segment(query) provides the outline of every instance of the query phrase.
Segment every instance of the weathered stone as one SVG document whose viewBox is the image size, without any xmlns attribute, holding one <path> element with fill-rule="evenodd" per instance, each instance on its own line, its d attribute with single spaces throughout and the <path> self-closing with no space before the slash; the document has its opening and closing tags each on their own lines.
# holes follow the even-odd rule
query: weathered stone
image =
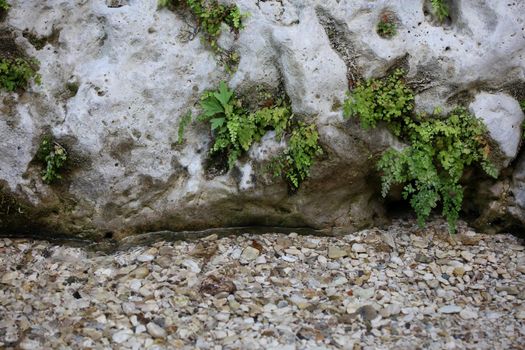
<svg viewBox="0 0 525 350">
<path fill-rule="evenodd" d="M 376 181 L 369 181 L 378 155 L 390 146 L 402 146 L 385 128 L 364 131 L 354 122 L 343 122 L 340 109 L 349 86 L 354 86 L 361 77 L 383 76 L 395 66 L 405 66 L 409 83 L 416 88 L 418 109 L 430 111 L 439 104 L 447 108 L 454 102 L 464 102 L 473 87 L 503 91 L 508 95 L 521 90 L 524 45 L 520 25 L 521 4 L 483 3 L 461 2 L 454 7 L 451 24 L 438 25 L 425 16 L 421 2 L 389 4 L 388 11 L 393 13 L 399 26 L 396 36 L 388 41 L 376 34 L 377 24 L 386 7 L 364 0 L 332 4 L 317 0 L 265 4 L 246 0 L 236 1 L 240 8 L 250 14 L 244 29 L 236 36 L 225 30 L 218 43 L 241 54 L 236 73 L 228 76 L 208 46 L 190 34 L 191 19 L 150 2 L 115 1 L 74 3 L 55 0 L 35 5 L 34 1 L 25 0 L 14 3 L 4 24 L 13 29 L 14 43 L 39 60 L 43 84 L 31 86 L 25 94 L 0 92 L 0 132 L 3 137 L 0 164 L 2 191 L 20 205 L 9 218 L 9 230 L 23 232 L 29 224 L 46 232 L 115 239 L 137 233 L 166 230 L 177 231 L 252 224 L 310 227 L 349 232 L 385 219 Z M 291 197 L 284 182 L 260 170 L 285 147 L 271 132 L 229 171 L 214 178 L 208 161 L 210 134 L 194 123 L 187 128 L 183 144 L 177 144 L 176 132 L 181 116 L 190 111 L 198 115 L 196 104 L 202 92 L 225 80 L 249 100 L 254 100 L 259 87 L 266 87 L 275 96 L 280 88 L 289 95 L 296 116 L 316 123 L 326 158 L 315 163 L 307 182 Z M 488 120 L 490 133 L 507 157 L 505 162 L 515 156 L 519 137 L 519 110 L 509 96 L 478 94 L 472 108 L 484 103 L 480 116 Z M 48 131 L 67 147 L 71 166 L 57 187 L 41 183 L 41 166 L 33 161 L 41 135 Z M 40 38 L 44 46 L 31 46 Z M 32 210 L 20 210 L 26 203 Z"/>
<path fill-rule="evenodd" d="M 482 120 L 486 125 L 491 137 L 496 141 L 503 155 L 503 160 L 499 167 L 505 167 L 516 157 L 519 145 L 521 141 L 522 125 L 525 116 L 517 100 L 505 94 L 492 94 L 483 92 L 476 95 L 475 99 L 470 105 L 470 109 L 474 115 Z"/>
<path fill-rule="evenodd" d="M 149 322 L 146 326 L 148 333 L 152 336 L 156 338 L 165 338 L 167 335 L 166 331 L 161 327 L 155 323 L 153 322 Z"/>
<path fill-rule="evenodd" d="M 337 246 L 329 246 L 328 249 L 328 257 L 332 259 L 338 259 L 343 257 L 348 256 L 348 252 L 344 249 L 341 248 Z"/>
</svg>

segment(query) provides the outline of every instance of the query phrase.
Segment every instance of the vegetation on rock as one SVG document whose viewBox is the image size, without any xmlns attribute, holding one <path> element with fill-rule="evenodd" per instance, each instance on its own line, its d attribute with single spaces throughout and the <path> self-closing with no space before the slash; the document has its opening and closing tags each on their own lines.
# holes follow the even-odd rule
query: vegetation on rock
<svg viewBox="0 0 525 350">
<path fill-rule="evenodd" d="M 37 152 L 37 159 L 44 164 L 44 169 L 42 172 L 42 179 L 45 183 L 50 184 L 59 179 L 61 179 L 59 172 L 64 166 L 67 160 L 67 153 L 63 146 L 62 146 L 54 140 L 52 136 L 46 135 L 41 141 L 40 146 Z"/>
<path fill-rule="evenodd" d="M 445 20 L 449 15 L 449 8 L 447 4 L 446 5 L 445 0 L 431 0 L 431 4 L 433 9 L 434 14 L 440 22 L 444 22 Z"/>
<path fill-rule="evenodd" d="M 10 9 L 10 5 L 8 4 L 6 0 L 0 0 L 0 13 L 2 12 L 6 12 Z"/>
<path fill-rule="evenodd" d="M 37 72 L 38 63 L 35 59 L 13 58 L 15 59 L 8 58 L 0 58 L 0 87 L 8 91 L 14 91 L 19 88 L 26 89 L 32 78 L 39 85 L 41 77 Z"/>
<path fill-rule="evenodd" d="M 432 115 L 414 115 L 413 110 L 413 91 L 405 85 L 402 71 L 398 70 L 385 79 L 373 79 L 359 83 L 344 104 L 344 117 L 358 117 L 365 128 L 375 127 L 379 122 L 385 122 L 387 127 L 409 145 L 401 150 L 389 149 L 382 156 L 377 165 L 382 174 L 382 195 L 386 196 L 393 184 L 404 184 L 402 196 L 409 201 L 417 216 L 419 224 L 423 225 L 433 209 L 441 202 L 443 216 L 447 219 L 450 231 L 454 232 L 463 200 L 463 188 L 460 182 L 466 167 L 479 164 L 488 176 L 497 177 L 497 171 L 489 160 L 490 149 L 484 124 L 473 116 L 465 108 L 456 108 L 446 116 L 439 116 L 439 109 Z"/>
<path fill-rule="evenodd" d="M 377 25 L 377 31 L 378 35 L 384 38 L 391 38 L 396 35 L 397 31 L 397 26 L 395 22 L 387 15 L 385 14 L 386 15 L 382 15 L 380 20 Z"/>
<path fill-rule="evenodd" d="M 218 45 L 217 41 L 221 33 L 221 29 L 223 24 L 227 25 L 234 33 L 238 33 L 243 27 L 242 21 L 245 16 L 236 5 L 229 5 L 221 4 L 216 0 L 159 0 L 158 4 L 160 8 L 165 7 L 171 7 L 186 6 L 194 16 L 198 29 L 203 34 L 203 40 L 208 43 L 214 52 L 221 60 L 230 71 L 238 62 L 239 58 L 237 52 L 229 52 L 223 49 Z"/>
<path fill-rule="evenodd" d="M 266 107 L 250 112 L 243 106 L 242 101 L 235 96 L 234 92 L 227 87 L 226 83 L 221 82 L 217 91 L 204 92 L 200 104 L 203 112 L 197 117 L 199 121 L 208 122 L 214 135 L 214 141 L 210 151 L 211 155 L 221 153 L 226 154 L 229 168 L 233 167 L 238 158 L 249 150 L 252 144 L 259 141 L 269 131 L 274 131 L 278 140 L 285 136 L 289 136 L 288 147 L 283 154 L 275 159 L 273 163 L 274 175 L 285 177 L 292 189 L 297 189 L 307 176 L 316 156 L 323 152 L 318 144 L 318 133 L 314 124 L 309 125 L 293 121 L 293 114 L 289 105 L 283 101 L 279 101 L 270 107 Z"/>
</svg>

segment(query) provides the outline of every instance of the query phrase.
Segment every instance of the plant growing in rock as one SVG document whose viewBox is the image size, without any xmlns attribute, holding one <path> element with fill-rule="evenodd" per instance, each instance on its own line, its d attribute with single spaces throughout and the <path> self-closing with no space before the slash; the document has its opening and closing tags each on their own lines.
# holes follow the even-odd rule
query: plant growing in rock
<svg viewBox="0 0 525 350">
<path fill-rule="evenodd" d="M 378 35 L 384 38 L 391 38 L 396 35 L 397 31 L 397 26 L 394 20 L 390 18 L 387 14 L 385 14 L 381 16 L 380 20 L 377 25 L 376 32 L 377 30 Z"/>
<path fill-rule="evenodd" d="M 384 79 L 375 79 L 358 82 L 352 93 L 344 103 L 343 108 L 345 117 L 354 116 L 358 116 L 361 122 L 361 126 L 366 129 L 376 127 L 377 123 L 382 121 L 387 123 L 389 127 L 396 136 L 400 136 L 403 116 L 409 115 L 413 110 L 414 106 L 413 102 L 414 98 L 413 92 L 407 87 L 402 79 L 404 71 L 398 68 L 392 75 Z"/>
<path fill-rule="evenodd" d="M 313 124 L 307 125 L 303 123 L 298 123 L 298 126 L 292 130 L 289 141 L 289 145 L 282 155 L 275 158 L 270 167 L 273 171 L 275 177 L 279 177 L 283 176 L 288 182 L 292 189 L 297 189 L 300 185 L 309 175 L 309 171 L 315 160 L 315 158 L 323 153 L 322 149 L 318 143 L 319 137 L 317 129 Z"/>
<path fill-rule="evenodd" d="M 203 36 L 203 40 L 208 43 L 216 55 L 218 55 L 225 65 L 229 69 L 238 63 L 239 58 L 237 53 L 233 52 L 229 52 L 219 47 L 217 41 L 221 33 L 222 24 L 226 24 L 234 33 L 238 34 L 243 27 L 242 21 L 245 16 L 236 5 L 229 5 L 221 4 L 216 0 L 159 0 L 158 4 L 160 8 L 165 7 L 172 7 L 185 6 L 190 10 L 196 21 L 199 30 Z"/>
<path fill-rule="evenodd" d="M 440 22 L 444 22 L 445 20 L 449 15 L 449 8 L 447 4 L 446 5 L 445 0 L 431 0 L 431 3 L 434 15 L 436 16 L 439 21 Z"/>
<path fill-rule="evenodd" d="M 10 5 L 8 4 L 6 0 L 0 0 L 0 13 L 5 12 L 6 12 L 10 9 Z"/>
<path fill-rule="evenodd" d="M 221 82 L 217 91 L 212 91 L 204 93 L 201 99 L 202 114 L 198 116 L 198 120 L 209 123 L 214 136 L 214 141 L 210 151 L 211 155 L 222 153 L 226 154 L 229 168 L 232 168 L 239 157 L 248 151 L 252 144 L 259 141 L 269 131 L 275 131 L 277 138 L 282 138 L 285 134 L 289 134 L 289 146 L 285 153 L 276 160 L 275 175 L 279 176 L 283 175 L 294 188 L 298 188 L 300 184 L 306 177 L 316 155 L 320 154 L 321 150 L 318 144 L 318 135 L 315 125 L 308 125 L 301 123 L 292 123 L 293 115 L 289 106 L 284 103 L 258 109 L 251 112 L 244 108 L 240 99 L 236 98 L 234 92 L 227 87 L 226 83 Z"/>
<path fill-rule="evenodd" d="M 44 169 L 42 172 L 42 179 L 45 183 L 50 184 L 61 178 L 59 172 L 64 166 L 67 160 L 67 152 L 64 147 L 55 141 L 52 136 L 46 135 L 41 141 L 37 154 L 37 159 L 44 164 Z"/>
<path fill-rule="evenodd" d="M 192 116 L 191 111 L 190 111 L 184 115 L 181 119 L 179 123 L 178 130 L 178 139 L 177 143 L 180 144 L 182 144 L 184 140 L 183 137 L 185 128 L 190 124 Z"/>
<path fill-rule="evenodd" d="M 523 112 L 525 113 L 525 100 L 523 100 L 520 102 L 520 106 Z"/>
<path fill-rule="evenodd" d="M 454 232 L 463 200 L 463 188 L 460 182 L 466 167 L 478 164 L 489 176 L 497 177 L 497 171 L 489 160 L 490 149 L 483 123 L 470 114 L 463 108 L 457 108 L 445 117 L 437 116 L 413 115 L 413 92 L 404 84 L 401 71 L 396 71 L 392 76 L 380 80 L 374 79 L 360 84 L 345 103 L 344 116 L 349 117 L 359 117 L 364 127 L 374 127 L 380 122 L 386 122 L 387 127 L 409 145 L 400 151 L 392 149 L 386 151 L 378 162 L 377 167 L 382 173 L 382 195 L 386 196 L 393 184 L 403 184 L 403 198 L 409 201 L 418 218 L 418 222 L 422 226 L 434 208 L 441 202 L 443 216 L 447 219 L 450 232 Z"/>
<path fill-rule="evenodd" d="M 13 91 L 19 88 L 25 89 L 31 80 L 32 79 L 38 84 L 40 84 L 41 78 L 37 72 L 38 62 L 33 59 L 29 59 L 17 58 L 13 59 L 9 58 L 2 58 L 0 61 L 0 87 L 8 91 Z"/>
</svg>

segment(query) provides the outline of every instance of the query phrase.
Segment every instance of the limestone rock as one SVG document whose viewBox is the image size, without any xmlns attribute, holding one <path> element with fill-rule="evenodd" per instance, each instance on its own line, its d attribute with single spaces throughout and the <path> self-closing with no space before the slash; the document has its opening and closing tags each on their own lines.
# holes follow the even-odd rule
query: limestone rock
<svg viewBox="0 0 525 350">
<path fill-rule="evenodd" d="M 315 0 L 271 2 L 236 0 L 242 12 L 251 13 L 237 39 L 226 30 L 218 42 L 240 53 L 239 68 L 230 76 L 199 38 L 187 39 L 191 24 L 181 12 L 158 9 L 157 1 L 15 1 L 2 25 L 12 32 L 12 42 L 40 61 L 41 85 L 32 85 L 25 94 L 0 92 L 0 203 L 16 203 L 8 214 L 0 209 L 0 228 L 6 232 L 37 232 L 116 240 L 138 233 L 166 230 L 177 231 L 250 225 L 308 227 L 346 233 L 386 220 L 375 170 L 375 160 L 386 148 L 402 146 L 385 128 L 363 131 L 355 120 L 343 121 L 340 110 L 347 90 L 362 77 L 383 76 L 394 67 L 405 67 L 408 83 L 415 88 L 417 108 L 429 111 L 438 105 L 448 108 L 457 102 L 467 102 L 481 85 L 485 91 L 498 90 L 515 98 L 523 83 L 525 40 L 520 16 L 525 10 L 524 2 L 458 2 L 450 21 L 439 26 L 424 11 L 423 1 L 389 2 Z M 325 156 L 312 167 L 310 177 L 292 197 L 282 179 L 269 177 L 262 169 L 285 146 L 271 132 L 229 171 L 213 172 L 208 163 L 210 132 L 196 121 L 186 128 L 184 144 L 177 144 L 177 131 L 181 116 L 190 111 L 197 115 L 196 102 L 205 90 L 216 87 L 222 79 L 250 99 L 260 85 L 275 92 L 282 88 L 289 96 L 297 119 L 316 123 Z M 501 111 L 485 100 L 492 137 L 500 144 L 507 165 L 516 154 L 519 117 L 514 104 L 498 93 Z M 41 136 L 50 131 L 67 149 L 73 163 L 58 184 L 49 187 L 41 181 L 41 167 L 33 161 Z M 386 9 L 394 14 L 398 22 L 397 35 L 387 41 L 376 33 L 377 22 Z M 41 38 L 44 46 L 33 47 L 31 37 Z M 517 204 L 514 216 L 523 217 L 522 208 Z M 79 89 L 68 89 L 74 83 Z"/>
<path fill-rule="evenodd" d="M 497 143 L 503 156 L 501 167 L 505 167 L 516 157 L 521 140 L 522 130 L 522 126 L 525 116 L 517 100 L 503 93 L 493 94 L 483 92 L 476 95 L 475 100 L 470 104 L 469 108 L 473 114 L 484 122 L 492 139 Z"/>
</svg>

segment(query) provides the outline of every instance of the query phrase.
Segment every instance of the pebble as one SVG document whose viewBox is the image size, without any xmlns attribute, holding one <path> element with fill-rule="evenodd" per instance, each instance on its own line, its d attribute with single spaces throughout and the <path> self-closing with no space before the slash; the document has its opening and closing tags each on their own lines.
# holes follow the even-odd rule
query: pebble
<svg viewBox="0 0 525 350">
<path fill-rule="evenodd" d="M 440 307 L 438 311 L 441 313 L 448 314 L 459 313 L 462 309 L 461 307 L 454 305 L 447 305 L 447 306 Z"/>
<path fill-rule="evenodd" d="M 241 256 L 240 258 L 247 261 L 251 261 L 256 259 L 259 255 L 260 254 L 259 250 L 252 247 L 246 247 L 242 252 Z"/>
<path fill-rule="evenodd" d="M 349 253 L 345 250 L 336 246 L 329 246 L 328 249 L 328 257 L 331 259 L 338 259 L 344 257 L 346 257 L 348 254 Z"/>
<path fill-rule="evenodd" d="M 116 332 L 112 335 L 112 339 L 115 343 L 119 344 L 124 342 L 130 338 L 133 333 L 131 330 L 127 329 Z"/>
<path fill-rule="evenodd" d="M 165 338 L 167 335 L 166 331 L 154 322 L 149 322 L 146 326 L 148 333 L 152 336 L 156 338 Z"/>
<path fill-rule="evenodd" d="M 366 253 L 367 251 L 365 245 L 357 243 L 354 243 L 352 246 L 352 251 L 354 251 L 356 253 Z"/>
<path fill-rule="evenodd" d="M 524 348 L 525 292 L 525 253 L 521 248 L 522 241 L 511 235 L 468 234 L 468 238 L 451 238 L 443 221 L 430 222 L 421 230 L 413 220 L 396 221 L 388 228 L 374 228 L 339 237 L 321 237 L 279 234 L 223 236 L 176 242 L 160 241 L 102 254 L 91 250 L 28 240 L 0 239 L 0 348 L 52 349 L 56 348 L 187 349 L 192 348 L 215 349 L 431 349 L 501 349 Z"/>
</svg>

